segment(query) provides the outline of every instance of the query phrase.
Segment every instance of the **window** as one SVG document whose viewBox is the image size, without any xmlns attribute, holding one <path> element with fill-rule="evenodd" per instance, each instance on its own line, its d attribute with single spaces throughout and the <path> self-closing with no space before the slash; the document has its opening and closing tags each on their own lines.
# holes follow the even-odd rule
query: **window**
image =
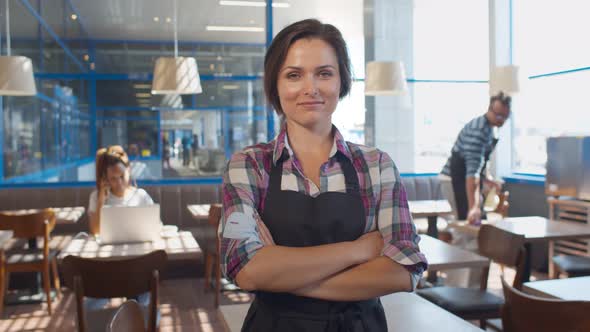
<svg viewBox="0 0 590 332">
<path fill-rule="evenodd" d="M 489 63 L 488 30 L 488 1 L 458 0 L 445 1 L 427 0 L 415 0 L 414 5 L 414 29 L 413 33 L 414 77 L 410 78 L 415 114 L 415 172 L 432 172 L 437 173 L 441 170 L 449 155 L 453 144 L 459 132 L 465 123 L 477 116 L 485 113 L 489 101 L 487 84 Z"/>
<path fill-rule="evenodd" d="M 590 22 L 585 15 L 590 9 L 590 4 L 585 1 L 572 1 L 560 3 L 531 1 L 515 1 L 513 11 L 514 60 L 516 64 L 523 64 L 522 68 L 529 77 L 528 81 L 524 83 L 521 93 L 516 96 L 514 107 L 513 170 L 520 173 L 545 174 L 546 152 L 546 137 L 560 135 L 586 135 L 590 134 L 586 119 L 590 105 L 587 95 L 587 88 L 590 83 L 590 45 L 585 42 L 584 32 L 590 30 Z"/>
</svg>

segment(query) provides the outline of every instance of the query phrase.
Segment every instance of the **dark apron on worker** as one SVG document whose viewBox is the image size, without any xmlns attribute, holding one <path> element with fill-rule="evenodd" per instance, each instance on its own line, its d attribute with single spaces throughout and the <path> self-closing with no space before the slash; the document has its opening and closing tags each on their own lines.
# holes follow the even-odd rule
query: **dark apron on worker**
<svg viewBox="0 0 590 332">
<path fill-rule="evenodd" d="M 363 203 L 359 192 L 359 184 L 357 175 L 350 160 L 337 151 L 336 156 L 343 170 L 346 183 L 346 193 L 334 192 L 325 192 L 314 198 L 305 194 L 293 191 L 281 191 L 281 184 L 283 161 L 289 156 L 285 150 L 282 156 L 272 168 L 269 181 L 269 188 L 262 217 L 277 245 L 292 247 L 303 247 L 355 240 L 364 234 L 366 216 Z M 321 300 L 284 293 L 277 293 L 258 291 L 245 319 L 242 331 L 316 332 L 321 331 L 333 332 L 342 331 L 358 332 L 365 331 L 388 331 L 382 304 L 378 298 L 361 301 L 352 301 L 346 302 Z"/>
<path fill-rule="evenodd" d="M 450 173 L 455 199 L 458 220 L 463 220 L 467 219 L 468 209 L 468 201 L 466 187 L 466 161 L 462 155 L 458 152 L 453 151 L 451 156 Z M 480 194 L 483 187 L 483 176 L 485 176 L 485 172 L 489 158 L 495 147 L 498 141 L 498 138 L 493 138 L 491 147 L 484 155 L 484 165 L 480 173 Z M 482 215 L 482 219 L 485 219 L 485 215 Z M 483 200 L 481 200 L 481 204 L 483 204 Z"/>
</svg>

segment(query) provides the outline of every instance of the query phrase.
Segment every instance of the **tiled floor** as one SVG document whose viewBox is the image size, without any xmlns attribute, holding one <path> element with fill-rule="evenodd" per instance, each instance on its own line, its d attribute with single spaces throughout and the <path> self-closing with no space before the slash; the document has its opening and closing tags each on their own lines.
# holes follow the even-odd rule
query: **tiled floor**
<svg viewBox="0 0 590 332">
<path fill-rule="evenodd" d="M 202 279 L 174 279 L 163 281 L 160 286 L 160 308 L 161 312 L 160 331 L 165 332 L 195 331 L 210 332 L 224 331 L 218 312 L 213 306 L 213 293 L 209 291 L 205 292 Z M 57 332 L 75 331 L 76 310 L 73 294 L 67 290 L 64 290 L 64 296 L 53 303 L 53 313 L 50 317 L 47 313 L 45 304 L 29 305 L 5 306 L 3 318 L 0 322 L 0 331 L 7 332 L 23 331 L 28 332 L 38 331 Z M 223 305 L 227 304 L 248 302 L 252 299 L 248 293 L 236 292 L 226 292 L 219 301 Z M 121 305 L 122 300 L 113 300 L 111 304 L 115 306 Z"/>
<path fill-rule="evenodd" d="M 213 292 L 204 290 L 203 279 L 175 279 L 162 281 L 160 288 L 161 332 L 192 331 L 215 332 L 224 330 L 218 311 L 213 307 Z M 3 318 L 0 322 L 0 331 L 7 332 L 23 331 L 28 332 L 38 331 L 57 332 L 75 331 L 75 302 L 71 292 L 64 290 L 64 296 L 53 303 L 54 313 L 50 317 L 47 313 L 45 304 L 31 305 L 5 306 Z M 226 292 L 221 297 L 220 304 L 225 304 L 249 302 L 251 298 L 248 293 L 238 292 Z M 501 295 L 500 269 L 497 265 L 493 265 L 490 271 L 489 288 Z M 505 269 L 505 274 L 510 281 L 515 273 L 509 269 Z M 532 279 L 546 279 L 546 275 L 535 273 Z M 111 304 L 116 306 L 120 304 L 121 300 L 113 300 Z"/>
</svg>

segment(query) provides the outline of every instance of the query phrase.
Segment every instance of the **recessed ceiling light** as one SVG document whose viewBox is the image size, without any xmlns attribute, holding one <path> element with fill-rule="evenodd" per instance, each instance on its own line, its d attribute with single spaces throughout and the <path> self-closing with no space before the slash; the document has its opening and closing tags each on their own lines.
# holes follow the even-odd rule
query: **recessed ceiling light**
<svg viewBox="0 0 590 332">
<path fill-rule="evenodd" d="M 222 0 L 218 2 L 220 5 L 233 6 L 240 6 L 261 7 L 265 7 L 267 2 L 263 1 L 238 1 L 226 0 Z M 277 3 L 273 2 L 272 7 L 275 8 L 286 8 L 290 7 L 290 3 L 281 3 L 277 2 Z"/>
<path fill-rule="evenodd" d="M 169 23 L 171 22 L 171 18 L 170 17 L 166 17 L 166 22 Z"/>
<path fill-rule="evenodd" d="M 149 93 L 137 93 L 134 95 L 138 98 L 151 98 L 151 94 Z"/>
<path fill-rule="evenodd" d="M 153 21 L 155 22 L 159 22 L 159 17 L 153 17 Z"/>
<path fill-rule="evenodd" d="M 209 31 L 219 31 L 238 32 L 264 32 L 264 28 L 256 27 L 231 26 L 206 26 L 206 30 Z"/>
<path fill-rule="evenodd" d="M 71 19 L 73 20 L 75 20 L 79 17 L 75 14 L 71 14 Z"/>
</svg>

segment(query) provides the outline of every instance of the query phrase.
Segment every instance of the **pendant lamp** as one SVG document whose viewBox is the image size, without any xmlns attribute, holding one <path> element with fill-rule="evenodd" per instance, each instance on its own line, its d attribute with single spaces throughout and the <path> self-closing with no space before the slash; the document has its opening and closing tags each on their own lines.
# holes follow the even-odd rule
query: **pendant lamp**
<svg viewBox="0 0 590 332">
<path fill-rule="evenodd" d="M 0 56 L 0 95 L 11 96 L 33 96 L 37 94 L 33 71 L 33 66 L 30 58 L 23 56 L 11 56 L 10 16 L 9 11 L 9 0 L 6 0 L 6 30 L 7 56 Z"/>
<path fill-rule="evenodd" d="M 367 63 L 366 67 L 365 86 L 365 95 L 371 96 L 392 95 L 398 95 L 405 94 L 408 90 L 403 62 L 398 61 L 392 62 L 374 61 Z"/>
<path fill-rule="evenodd" d="M 503 92 L 509 95 L 512 95 L 519 92 L 520 88 L 519 80 L 520 76 L 519 71 L 519 67 L 514 65 L 508 65 L 504 66 L 500 66 L 494 67 L 490 74 L 490 80 L 489 85 L 490 91 L 490 95 L 495 95 L 500 92 Z"/>
<path fill-rule="evenodd" d="M 173 0 L 174 10 L 174 57 L 161 57 L 157 59 L 155 65 L 151 92 L 155 95 L 168 94 L 200 94 L 202 90 L 196 59 L 192 57 L 178 57 L 178 50 L 177 23 L 177 0 Z"/>
</svg>

